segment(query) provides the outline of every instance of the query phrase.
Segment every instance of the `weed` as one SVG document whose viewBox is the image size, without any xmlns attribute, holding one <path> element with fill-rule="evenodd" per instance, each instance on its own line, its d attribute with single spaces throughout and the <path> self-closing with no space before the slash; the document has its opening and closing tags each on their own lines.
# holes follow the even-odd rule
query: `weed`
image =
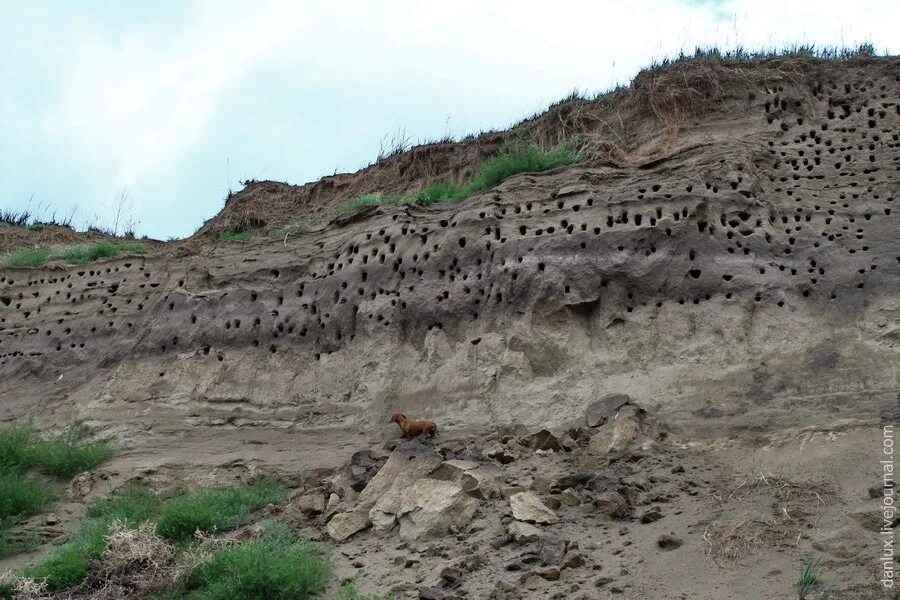
<svg viewBox="0 0 900 600">
<path fill-rule="evenodd" d="M 25 248 L 12 253 L 5 258 L 5 266 L 10 267 L 34 267 L 42 265 L 47 261 L 51 254 L 50 248 Z"/>
<path fill-rule="evenodd" d="M 310 543 L 295 536 L 286 525 L 279 523 L 269 524 L 258 540 L 229 547 L 215 552 L 210 560 L 200 566 L 187 576 L 184 586 L 186 593 L 182 596 L 194 600 L 232 600 L 236 598 L 279 600 L 303 600 L 317 597 L 329 580 L 331 572 L 329 563 Z"/>
<path fill-rule="evenodd" d="M 239 525 L 253 512 L 269 504 L 283 501 L 289 494 L 288 489 L 282 485 L 258 480 L 252 486 L 202 490 L 190 495 L 173 499 L 165 505 L 157 525 L 157 532 L 162 537 L 178 541 L 189 541 L 198 529 L 205 532 L 228 530 Z"/>
<path fill-rule="evenodd" d="M 800 576 L 796 584 L 798 600 L 802 600 L 812 597 L 813 594 L 817 594 L 821 598 L 827 597 L 827 590 L 823 589 L 823 580 L 821 574 L 818 570 L 818 566 L 820 559 L 805 561 Z"/>
<path fill-rule="evenodd" d="M 219 235 L 218 240 L 228 242 L 244 242 L 252 240 L 255 236 L 252 232 L 248 231 L 238 232 L 230 230 L 226 230 Z"/>
</svg>

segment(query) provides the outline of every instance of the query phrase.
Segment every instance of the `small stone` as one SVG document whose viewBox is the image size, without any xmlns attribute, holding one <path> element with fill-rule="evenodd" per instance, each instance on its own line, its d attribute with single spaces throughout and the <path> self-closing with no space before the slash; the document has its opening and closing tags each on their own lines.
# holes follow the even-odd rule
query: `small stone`
<svg viewBox="0 0 900 600">
<path fill-rule="evenodd" d="M 657 509 L 652 509 L 643 513 L 640 518 L 640 522 L 644 524 L 655 522 L 663 517 L 662 513 Z"/>
<path fill-rule="evenodd" d="M 594 503 L 597 509 L 603 514 L 615 519 L 627 519 L 631 514 L 631 507 L 623 496 L 616 492 L 605 492 L 598 495 Z"/>
<path fill-rule="evenodd" d="M 451 598 L 452 596 L 451 592 L 438 587 L 427 587 L 419 589 L 418 600 L 445 600 Z"/>
<path fill-rule="evenodd" d="M 563 569 L 571 569 L 578 568 L 584 566 L 586 562 L 583 556 L 578 552 L 569 551 L 565 556 L 563 560 L 561 565 Z"/>
<path fill-rule="evenodd" d="M 539 555 L 542 566 L 555 566 L 561 564 L 566 552 L 566 543 L 561 540 L 544 540 L 540 548 Z"/>
<path fill-rule="evenodd" d="M 512 521 L 507 528 L 507 534 L 518 544 L 537 542 L 542 536 L 542 530 L 531 524 L 518 521 Z"/>
<path fill-rule="evenodd" d="M 657 543 L 658 547 L 664 550 L 673 550 L 678 548 L 682 546 L 683 542 L 681 539 L 671 535 L 665 534 L 658 537 Z"/>
<path fill-rule="evenodd" d="M 581 499 L 578 494 L 574 489 L 570 488 L 566 488 L 560 495 L 561 504 L 566 506 L 571 507 L 577 506 L 581 504 Z"/>
</svg>

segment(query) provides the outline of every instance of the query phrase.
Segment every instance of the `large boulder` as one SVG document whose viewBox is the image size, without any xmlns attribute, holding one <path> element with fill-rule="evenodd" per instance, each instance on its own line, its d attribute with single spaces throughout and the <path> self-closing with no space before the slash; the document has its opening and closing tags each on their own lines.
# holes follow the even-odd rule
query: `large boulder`
<svg viewBox="0 0 900 600">
<path fill-rule="evenodd" d="M 618 407 L 617 412 L 605 423 L 596 429 L 596 433 L 592 438 L 589 445 L 589 453 L 604 455 L 613 452 L 646 445 L 653 442 L 659 438 L 659 431 L 656 420 L 642 408 L 635 404 L 628 403 Z"/>
<path fill-rule="evenodd" d="M 401 539 L 409 540 L 439 537 L 451 530 L 461 529 L 471 521 L 477 507 L 477 501 L 464 493 L 462 486 L 458 483 L 426 478 L 417 480 L 403 496 L 398 515 Z"/>
<path fill-rule="evenodd" d="M 333 540 L 340 541 L 367 527 L 372 523 L 379 529 L 390 529 L 395 523 L 396 515 L 399 511 L 404 491 L 410 488 L 415 481 L 429 474 L 441 464 L 442 458 L 434 448 L 418 441 L 414 441 L 397 446 L 383 465 L 360 493 L 354 509 L 334 516 L 326 529 Z"/>
<path fill-rule="evenodd" d="M 516 520 L 541 524 L 554 524 L 560 520 L 555 513 L 543 503 L 537 495 L 532 492 L 526 491 L 513 494 L 510 498 L 510 504 L 513 516 Z"/>
</svg>

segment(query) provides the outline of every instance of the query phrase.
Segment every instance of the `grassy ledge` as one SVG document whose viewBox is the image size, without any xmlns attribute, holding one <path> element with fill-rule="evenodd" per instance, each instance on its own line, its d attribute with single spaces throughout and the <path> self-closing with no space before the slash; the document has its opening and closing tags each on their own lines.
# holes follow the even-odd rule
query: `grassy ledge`
<svg viewBox="0 0 900 600">
<path fill-rule="evenodd" d="M 124 252 L 129 252 L 141 254 L 146 252 L 146 247 L 139 243 L 122 243 L 106 241 L 91 244 L 71 246 L 58 249 L 45 248 L 28 248 L 15 251 L 4 258 L 2 264 L 7 267 L 37 267 L 51 261 L 62 261 L 71 264 L 86 264 L 101 258 L 114 256 Z"/>
<path fill-rule="evenodd" d="M 464 185 L 458 185 L 442 181 L 435 182 L 413 197 L 408 197 L 393 195 L 369 194 L 352 199 L 336 208 L 336 214 L 340 216 L 353 213 L 367 207 L 385 204 L 431 204 L 461 200 L 474 194 L 491 188 L 513 175 L 525 172 L 542 172 L 561 166 L 576 164 L 582 160 L 581 154 L 569 143 L 563 143 L 551 148 L 543 148 L 532 143 L 519 141 L 509 144 L 496 156 L 483 163 L 477 175 Z"/>
<path fill-rule="evenodd" d="M 254 239 L 255 235 L 251 232 L 248 231 L 238 232 L 230 230 L 226 230 L 219 235 L 218 240 L 226 242 L 245 242 Z"/>
</svg>

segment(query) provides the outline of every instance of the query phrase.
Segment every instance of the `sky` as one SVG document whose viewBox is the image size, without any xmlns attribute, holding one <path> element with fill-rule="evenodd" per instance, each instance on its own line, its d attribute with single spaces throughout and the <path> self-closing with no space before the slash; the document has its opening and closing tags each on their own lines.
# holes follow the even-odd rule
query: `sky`
<svg viewBox="0 0 900 600">
<path fill-rule="evenodd" d="M 336 172 L 352 172 L 372 162 L 384 142 L 398 136 L 412 143 L 506 127 L 576 90 L 596 93 L 625 83 L 651 62 L 702 46 L 768 48 L 797 44 L 853 46 L 869 41 L 881 53 L 900 53 L 900 4 L 897 0 L 840 2 L 829 0 L 607 0 L 536 2 L 529 0 L 378 1 L 238 0 L 157 0 L 148 3 L 113 0 L 0 0 L 0 210 L 29 210 L 40 218 L 75 213 L 73 224 L 112 227 L 118 198 L 125 198 L 118 231 L 133 223 L 138 233 L 159 239 L 188 236 L 220 210 L 229 189 L 239 190 L 244 179 L 270 179 L 302 184 Z"/>
</svg>

